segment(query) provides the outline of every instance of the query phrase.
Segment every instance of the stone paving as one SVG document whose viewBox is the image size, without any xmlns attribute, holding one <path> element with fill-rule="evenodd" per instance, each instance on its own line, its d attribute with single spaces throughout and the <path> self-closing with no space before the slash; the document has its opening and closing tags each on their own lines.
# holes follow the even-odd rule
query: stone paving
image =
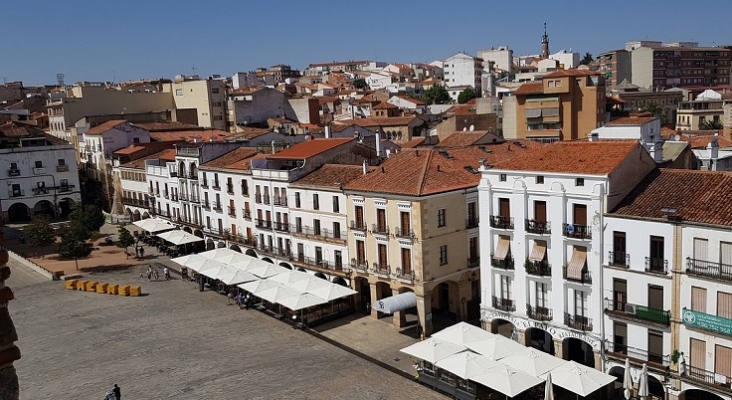
<svg viewBox="0 0 732 400">
<path fill-rule="evenodd" d="M 401 376 L 397 375 L 260 312 L 228 306 L 226 298 L 213 292 L 199 292 L 193 283 L 178 280 L 151 282 L 139 278 L 138 266 L 125 271 L 91 274 L 87 278 L 107 282 L 141 285 L 146 296 L 134 298 L 65 290 L 62 282 L 36 282 L 33 276 L 18 272 L 22 267 L 14 267 L 16 300 L 9 305 L 20 337 L 19 344 L 24 357 L 16 363 L 21 385 L 21 399 L 99 399 L 115 383 L 119 384 L 126 399 L 444 399 L 442 395 Z M 324 335 L 360 343 L 385 362 L 399 357 L 392 349 L 408 341 L 398 333 L 384 329 L 385 322 L 363 318 L 364 323 L 356 319 L 323 331 Z M 359 329 L 368 329 L 371 333 L 359 333 Z"/>
</svg>

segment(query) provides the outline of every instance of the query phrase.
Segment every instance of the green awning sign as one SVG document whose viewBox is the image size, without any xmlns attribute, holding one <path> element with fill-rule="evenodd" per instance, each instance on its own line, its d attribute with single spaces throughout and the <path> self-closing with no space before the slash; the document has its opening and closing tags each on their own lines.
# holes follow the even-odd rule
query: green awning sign
<svg viewBox="0 0 732 400">
<path fill-rule="evenodd" d="M 695 311 L 684 308 L 683 310 L 682 319 L 685 325 L 723 334 L 723 335 L 732 336 L 732 319 L 729 319 Z"/>
</svg>

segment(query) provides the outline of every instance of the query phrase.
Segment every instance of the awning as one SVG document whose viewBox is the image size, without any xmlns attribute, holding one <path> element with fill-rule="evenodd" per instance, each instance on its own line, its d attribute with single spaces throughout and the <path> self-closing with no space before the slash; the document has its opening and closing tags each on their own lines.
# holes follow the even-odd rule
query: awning
<svg viewBox="0 0 732 400">
<path fill-rule="evenodd" d="M 541 112 L 541 115 L 544 116 L 559 116 L 559 108 L 543 108 Z"/>
<path fill-rule="evenodd" d="M 405 292 L 397 295 L 380 299 L 372 306 L 375 310 L 387 314 L 391 314 L 417 306 L 417 296 L 412 292 Z"/>
<path fill-rule="evenodd" d="M 183 231 L 176 230 L 157 234 L 156 236 L 169 242 L 175 245 L 180 245 L 202 241 L 204 240 L 201 238 Z"/>
<path fill-rule="evenodd" d="M 152 218 L 133 222 L 133 224 L 139 227 L 148 232 L 153 233 L 174 229 L 176 227 L 167 221 L 157 218 Z"/>
<path fill-rule="evenodd" d="M 493 257 L 496 260 L 505 260 L 509 252 L 510 246 L 510 242 L 508 237 L 503 236 L 499 236 L 498 242 Z"/>
<path fill-rule="evenodd" d="M 530 109 L 525 109 L 525 117 L 528 118 L 536 118 L 541 117 L 541 108 L 528 108 Z"/>
<path fill-rule="evenodd" d="M 573 254 L 567 268 L 567 278 L 572 279 L 578 280 L 582 280 L 582 272 L 584 268 L 586 261 L 587 252 L 586 248 L 578 247 L 574 247 Z"/>
<path fill-rule="evenodd" d="M 547 241 L 541 241 L 535 240 L 533 244 L 532 250 L 529 256 L 529 261 L 542 261 L 546 255 Z"/>
</svg>

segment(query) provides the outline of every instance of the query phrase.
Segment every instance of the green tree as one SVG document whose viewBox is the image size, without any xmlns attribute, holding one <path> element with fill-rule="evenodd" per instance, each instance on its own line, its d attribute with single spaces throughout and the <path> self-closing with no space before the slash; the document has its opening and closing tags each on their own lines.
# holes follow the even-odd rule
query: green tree
<svg viewBox="0 0 732 400">
<path fill-rule="evenodd" d="M 421 100 L 427 104 L 449 104 L 453 102 L 446 88 L 442 86 L 434 85 L 425 91 L 423 96 Z"/>
<path fill-rule="evenodd" d="M 128 258 L 129 256 L 127 248 L 133 245 L 135 241 L 134 237 L 131 234 L 126 228 L 124 224 L 119 227 L 118 232 L 118 239 L 117 246 L 125 249 L 125 253 Z"/>
<path fill-rule="evenodd" d="M 706 119 L 701 123 L 699 128 L 702 130 L 719 130 L 723 129 L 723 125 L 721 121 L 719 120 L 706 120 Z"/>
<path fill-rule="evenodd" d="M 458 103 L 461 104 L 465 104 L 469 102 L 471 100 L 477 97 L 475 91 L 470 87 L 469 87 L 465 89 L 458 95 Z"/>
<path fill-rule="evenodd" d="M 352 81 L 352 85 L 357 89 L 365 89 L 369 86 L 364 78 L 357 78 Z"/>
<path fill-rule="evenodd" d="M 78 258 L 83 258 L 89 256 L 92 250 L 92 245 L 88 241 L 91 236 L 91 231 L 84 226 L 80 221 L 71 221 L 61 228 L 61 240 L 58 244 L 57 250 L 61 259 L 74 259 L 76 263 L 76 268 L 78 271 Z"/>
<path fill-rule="evenodd" d="M 641 111 L 649 112 L 653 116 L 659 118 L 661 125 L 665 125 L 666 121 L 666 114 L 665 110 L 663 106 L 655 102 L 649 102 L 642 105 Z"/>
<path fill-rule="evenodd" d="M 105 224 L 105 218 L 103 213 L 100 208 L 94 205 L 89 205 L 82 207 L 78 202 L 72 206 L 72 210 L 69 216 L 69 221 L 78 221 L 89 230 L 90 233 L 98 230 Z"/>
<path fill-rule="evenodd" d="M 31 223 L 25 226 L 23 230 L 23 234 L 25 239 L 31 246 L 40 248 L 42 257 L 45 258 L 45 247 L 49 246 L 55 242 L 56 236 L 54 229 L 50 224 L 50 219 L 44 215 L 37 215 L 32 219 Z"/>
<path fill-rule="evenodd" d="M 580 65 L 587 65 L 591 64 L 594 60 L 594 59 L 591 53 L 587 52 L 586 52 L 584 56 L 580 62 Z"/>
</svg>

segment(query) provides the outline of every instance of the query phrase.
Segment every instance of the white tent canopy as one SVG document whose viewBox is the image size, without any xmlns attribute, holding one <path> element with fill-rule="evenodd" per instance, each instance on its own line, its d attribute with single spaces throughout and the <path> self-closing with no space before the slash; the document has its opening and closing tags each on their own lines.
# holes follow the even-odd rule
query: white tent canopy
<svg viewBox="0 0 732 400">
<path fill-rule="evenodd" d="M 279 286 L 270 289 L 259 291 L 255 295 L 260 298 L 271 303 L 280 304 L 282 300 L 292 297 L 300 296 L 304 292 L 301 292 L 286 286 Z"/>
<path fill-rule="evenodd" d="M 325 304 L 328 302 L 320 298 L 309 293 L 302 293 L 298 295 L 280 300 L 278 303 L 287 308 L 291 310 L 296 311 L 318 305 Z"/>
<path fill-rule="evenodd" d="M 607 385 L 616 380 L 616 377 L 604 373 L 597 370 L 572 361 L 567 361 L 565 364 L 552 370 L 551 372 L 553 384 L 563 388 L 581 396 L 586 396 Z"/>
<path fill-rule="evenodd" d="M 493 361 L 484 356 L 468 351 L 464 351 L 452 355 L 438 361 L 435 365 L 440 368 L 450 372 L 464 379 L 487 372 L 490 369 L 500 365 L 499 362 Z"/>
<path fill-rule="evenodd" d="M 534 377 L 525 373 L 504 365 L 500 365 L 489 370 L 482 374 L 472 376 L 469 380 L 480 383 L 509 397 L 514 397 L 527 390 L 544 382 L 545 380 L 541 378 Z"/>
<path fill-rule="evenodd" d="M 566 363 L 567 361 L 543 352 L 533 348 L 528 347 L 521 351 L 505 357 L 501 358 L 500 362 L 535 377 L 541 376 Z"/>
<path fill-rule="evenodd" d="M 356 291 L 346 287 L 336 284 L 329 283 L 329 286 L 310 290 L 308 292 L 323 299 L 327 301 L 331 301 L 340 298 L 351 296 L 357 293 Z"/>
<path fill-rule="evenodd" d="M 241 284 L 237 286 L 246 291 L 255 295 L 259 292 L 277 287 L 282 286 L 280 283 L 276 282 L 266 279 L 258 280 Z"/>
<path fill-rule="evenodd" d="M 269 279 L 273 281 L 281 283 L 288 286 L 292 286 L 292 284 L 299 281 L 307 280 L 314 276 L 307 273 L 295 270 L 286 270 L 288 271 L 270 277 Z"/>
<path fill-rule="evenodd" d="M 309 276 L 305 279 L 301 279 L 291 283 L 289 286 L 297 290 L 310 293 L 314 290 L 327 287 L 334 285 L 323 279 L 316 277 L 313 275 L 305 274 Z M 276 281 L 279 275 L 269 279 Z"/>
<path fill-rule="evenodd" d="M 174 229 L 176 228 L 174 225 L 167 221 L 156 217 L 156 218 L 145 219 L 133 222 L 133 224 L 148 232 L 153 233 Z"/>
<path fill-rule="evenodd" d="M 386 314 L 391 314 L 413 307 L 417 306 L 417 296 L 412 292 L 406 292 L 396 295 L 380 299 L 376 303 L 372 305 L 373 309 Z"/>
<path fill-rule="evenodd" d="M 466 346 L 473 351 L 483 355 L 493 360 L 499 360 L 516 352 L 522 351 L 526 347 L 501 335 L 493 335 L 492 337 L 484 340 L 466 343 Z"/>
<path fill-rule="evenodd" d="M 210 278 L 219 280 L 227 285 L 231 285 L 258 280 L 259 278 L 245 271 L 229 266 L 225 264 L 221 264 L 220 266 L 205 269 L 200 272 L 201 274 Z M 214 262 L 214 260 L 208 260 Z"/>
<path fill-rule="evenodd" d="M 280 274 L 285 273 L 290 271 L 289 269 L 279 266 L 274 265 L 264 261 L 256 260 L 246 267 L 246 271 L 251 273 L 261 278 L 268 278 Z"/>
<path fill-rule="evenodd" d="M 169 242 L 175 245 L 181 245 L 203 241 L 204 239 L 180 230 L 172 230 L 174 231 L 165 232 L 157 234 L 156 236 Z"/>
<path fill-rule="evenodd" d="M 460 345 L 434 338 L 430 338 L 416 343 L 400 350 L 402 352 L 429 362 L 434 363 L 462 351 L 466 350 L 465 346 Z"/>
<path fill-rule="evenodd" d="M 467 343 L 475 342 L 483 340 L 491 339 L 495 334 L 489 332 L 485 330 L 465 322 L 459 322 L 432 335 L 432 337 L 458 344 L 467 346 Z"/>
<path fill-rule="evenodd" d="M 249 263 L 255 257 L 248 256 L 233 250 L 226 248 L 217 248 L 219 249 L 210 250 L 205 252 L 199 253 L 201 256 L 225 263 L 226 264 Z"/>
</svg>

